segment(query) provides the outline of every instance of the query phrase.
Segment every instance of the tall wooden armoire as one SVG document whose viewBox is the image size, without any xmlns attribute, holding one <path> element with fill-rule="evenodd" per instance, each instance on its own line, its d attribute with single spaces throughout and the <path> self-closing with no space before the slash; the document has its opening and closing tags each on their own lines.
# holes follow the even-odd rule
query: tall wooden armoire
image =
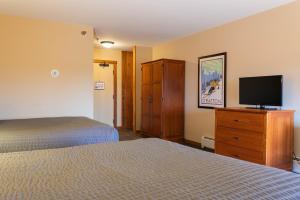
<svg viewBox="0 0 300 200">
<path fill-rule="evenodd" d="M 152 137 L 157 137 L 168 140 L 179 142 L 183 140 L 184 136 L 184 100 L 185 78 L 185 61 L 165 59 L 162 59 L 153 61 L 142 64 L 142 113 L 141 130 L 143 134 Z"/>
</svg>

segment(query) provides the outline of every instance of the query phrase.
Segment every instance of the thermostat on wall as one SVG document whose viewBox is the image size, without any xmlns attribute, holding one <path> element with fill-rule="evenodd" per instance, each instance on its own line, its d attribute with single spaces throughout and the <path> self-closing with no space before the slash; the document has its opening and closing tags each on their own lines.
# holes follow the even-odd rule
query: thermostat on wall
<svg viewBox="0 0 300 200">
<path fill-rule="evenodd" d="M 60 74 L 59 70 L 55 69 L 51 70 L 51 77 L 54 78 L 58 78 Z"/>
</svg>

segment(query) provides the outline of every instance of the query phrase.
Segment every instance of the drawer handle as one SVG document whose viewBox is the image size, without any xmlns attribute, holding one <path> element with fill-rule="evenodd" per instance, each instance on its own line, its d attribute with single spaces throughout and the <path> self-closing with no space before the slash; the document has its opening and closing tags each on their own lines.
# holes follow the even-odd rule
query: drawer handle
<svg viewBox="0 0 300 200">
<path fill-rule="evenodd" d="M 239 140 L 239 137 L 233 137 L 233 139 L 238 140 Z"/>
<path fill-rule="evenodd" d="M 233 120 L 236 122 L 240 122 L 241 121 L 237 119 Z"/>
</svg>

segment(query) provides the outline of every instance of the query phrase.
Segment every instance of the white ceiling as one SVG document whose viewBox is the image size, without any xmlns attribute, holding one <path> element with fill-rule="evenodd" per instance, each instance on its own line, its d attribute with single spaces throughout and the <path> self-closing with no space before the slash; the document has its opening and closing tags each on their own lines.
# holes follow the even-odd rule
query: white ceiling
<svg viewBox="0 0 300 200">
<path fill-rule="evenodd" d="M 116 42 L 116 48 L 125 48 L 132 45 L 138 45 L 151 46 L 155 44 L 191 34 L 197 32 L 251 15 L 294 1 L 292 0 L 0 0 L 0 13 L 14 15 L 37 18 L 90 25 L 94 27 L 97 34 L 101 40 L 112 40 Z"/>
</svg>

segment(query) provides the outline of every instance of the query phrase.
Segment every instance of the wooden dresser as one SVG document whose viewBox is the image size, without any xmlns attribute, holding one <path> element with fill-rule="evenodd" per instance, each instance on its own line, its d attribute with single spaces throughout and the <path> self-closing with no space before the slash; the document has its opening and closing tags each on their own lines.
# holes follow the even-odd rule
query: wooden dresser
<svg viewBox="0 0 300 200">
<path fill-rule="evenodd" d="M 142 134 L 152 137 L 157 137 L 178 142 L 182 141 L 184 137 L 184 99 L 185 77 L 185 61 L 165 59 L 161 59 L 159 60 L 153 61 L 142 64 L 142 115 L 141 128 Z"/>
<path fill-rule="evenodd" d="M 216 141 L 215 148 L 216 153 L 219 154 L 236 158 L 256 163 L 283 169 L 288 170 L 292 170 L 292 163 L 294 122 L 294 111 L 288 110 L 264 110 L 240 108 L 225 108 L 223 109 L 216 109 L 215 116 L 215 137 Z"/>
</svg>

